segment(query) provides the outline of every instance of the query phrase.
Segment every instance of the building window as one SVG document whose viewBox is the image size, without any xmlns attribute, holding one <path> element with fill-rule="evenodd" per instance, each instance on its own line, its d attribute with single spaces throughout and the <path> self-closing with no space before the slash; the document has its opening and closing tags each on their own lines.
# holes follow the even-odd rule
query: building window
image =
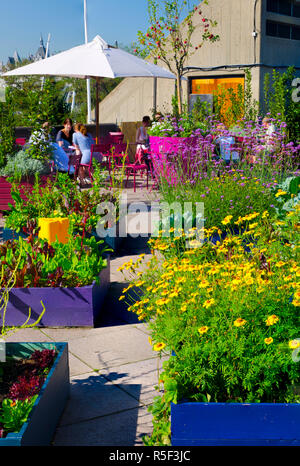
<svg viewBox="0 0 300 466">
<path fill-rule="evenodd" d="M 267 20 L 266 23 L 266 35 L 274 37 L 285 38 L 287 39 L 300 40 L 299 36 L 300 32 L 300 26 L 295 25 L 291 25 L 283 23 L 279 23 L 272 21 Z"/>
<path fill-rule="evenodd" d="M 206 95 L 207 94 L 212 94 L 218 91 L 220 85 L 225 89 L 229 89 L 230 88 L 237 92 L 240 84 L 244 90 L 244 77 L 240 76 L 230 76 L 226 77 L 222 77 L 204 78 L 191 78 L 191 93 L 194 94 Z"/>
<path fill-rule="evenodd" d="M 298 26 L 292 26 L 292 39 L 295 40 L 300 40 L 300 27 Z"/>
<path fill-rule="evenodd" d="M 270 12 L 288 16 L 293 16 L 299 18 L 300 18 L 300 8 L 299 3 L 294 0 L 267 0 L 267 11 Z"/>
</svg>

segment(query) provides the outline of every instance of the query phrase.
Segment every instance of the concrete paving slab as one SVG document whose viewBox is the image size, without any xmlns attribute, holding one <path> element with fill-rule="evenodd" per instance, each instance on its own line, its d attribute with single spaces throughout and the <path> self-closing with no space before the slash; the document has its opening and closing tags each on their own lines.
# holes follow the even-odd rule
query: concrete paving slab
<svg viewBox="0 0 300 466">
<path fill-rule="evenodd" d="M 52 339 L 43 333 L 41 331 L 39 328 L 28 328 L 26 329 L 21 329 L 19 330 L 7 337 L 5 337 L 5 341 L 10 342 L 46 342 L 53 341 Z M 63 340 L 55 340 L 58 342 L 65 341 Z"/>
<path fill-rule="evenodd" d="M 66 426 L 62 426 L 57 429 L 54 441 L 54 446 L 142 446 L 142 435 L 151 435 L 152 429 L 152 415 L 148 412 L 146 407 L 141 408 L 135 408 L 118 413 L 112 414 L 88 421 L 78 423 Z"/>
<path fill-rule="evenodd" d="M 84 337 L 69 341 L 69 351 L 80 359 L 85 363 L 94 369 L 110 368 L 131 362 L 135 362 L 151 358 L 153 358 L 152 348 L 149 344 L 147 335 L 131 325 L 123 325 L 125 326 L 108 327 L 95 329 L 95 336 Z"/>
<path fill-rule="evenodd" d="M 92 368 L 86 364 L 78 358 L 71 353 L 69 351 L 69 367 L 70 377 L 76 376 L 84 374 L 91 372 Z"/>
<path fill-rule="evenodd" d="M 91 372 L 80 376 L 72 377 L 70 383 L 70 399 L 69 399 L 59 425 L 62 426 L 74 424 L 85 421 L 92 420 L 100 416 L 104 416 L 118 412 L 131 409 L 139 406 L 139 402 L 134 397 L 129 394 L 131 390 L 122 389 L 123 384 L 115 385 L 102 375 Z M 138 384 L 130 389 L 134 392 L 139 392 L 141 387 Z"/>
<path fill-rule="evenodd" d="M 162 370 L 162 363 L 170 357 L 165 355 L 162 359 L 158 357 L 135 363 L 131 363 L 110 369 L 102 370 L 100 374 L 115 384 L 121 383 L 123 389 L 139 401 L 139 403 L 145 403 L 147 404 L 152 402 L 154 397 L 160 393 L 155 388 L 159 380 L 159 375 Z"/>
</svg>

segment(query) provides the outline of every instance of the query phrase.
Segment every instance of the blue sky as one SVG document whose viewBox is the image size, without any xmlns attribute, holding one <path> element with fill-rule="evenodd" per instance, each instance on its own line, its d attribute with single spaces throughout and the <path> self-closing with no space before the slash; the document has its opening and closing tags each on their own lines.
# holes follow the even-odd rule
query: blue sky
<svg viewBox="0 0 300 466">
<path fill-rule="evenodd" d="M 84 42 L 83 9 L 83 0 L 9 0 L 1 2 L 0 25 L 0 61 L 7 62 L 7 57 L 12 55 L 16 49 L 21 57 L 26 57 L 31 53 L 35 53 L 39 45 L 40 34 L 42 34 L 46 44 L 48 33 L 51 33 L 50 51 L 61 51 Z M 114 44 L 116 40 L 120 43 L 127 45 L 136 40 L 138 30 L 147 30 L 147 0 L 87 0 L 88 10 L 88 28 L 89 40 L 99 33 L 109 44 Z"/>
</svg>

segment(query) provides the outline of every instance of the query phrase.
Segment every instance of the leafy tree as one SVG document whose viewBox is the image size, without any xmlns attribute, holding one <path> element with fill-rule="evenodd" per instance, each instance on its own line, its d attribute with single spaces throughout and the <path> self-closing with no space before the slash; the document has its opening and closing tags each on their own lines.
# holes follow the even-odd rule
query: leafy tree
<svg viewBox="0 0 300 466">
<path fill-rule="evenodd" d="M 6 162 L 6 158 L 8 154 L 13 154 L 15 150 L 15 110 L 14 108 L 11 89 L 6 87 L 5 92 L 6 102 L 0 102 L 0 169 L 4 166 Z"/>
<path fill-rule="evenodd" d="M 296 76 L 296 69 L 291 65 L 284 74 L 279 72 L 274 69 L 271 76 L 268 72 L 264 79 L 264 97 L 265 111 L 270 114 L 272 118 L 279 118 L 287 124 L 287 135 L 289 140 L 295 141 L 300 139 L 300 108 L 299 103 L 294 101 L 292 96 L 294 88 L 292 87 L 292 83 Z"/>
<path fill-rule="evenodd" d="M 187 0 L 148 0 L 148 7 L 149 27 L 145 34 L 138 30 L 138 44 L 136 47 L 135 52 L 144 57 L 151 56 L 156 64 L 160 61 L 166 65 L 170 71 L 176 75 L 178 110 L 180 115 L 182 112 L 182 89 L 181 80 L 186 62 L 206 41 L 213 42 L 218 40 L 220 36 L 212 34 L 211 30 L 217 23 L 205 17 L 200 7 L 195 4 L 199 2 L 193 1 L 191 7 Z M 195 30 L 195 15 L 198 13 L 202 19 L 202 24 L 203 30 L 201 43 L 196 45 L 192 45 L 192 36 Z M 204 0 L 202 4 L 208 4 L 208 0 Z"/>
</svg>

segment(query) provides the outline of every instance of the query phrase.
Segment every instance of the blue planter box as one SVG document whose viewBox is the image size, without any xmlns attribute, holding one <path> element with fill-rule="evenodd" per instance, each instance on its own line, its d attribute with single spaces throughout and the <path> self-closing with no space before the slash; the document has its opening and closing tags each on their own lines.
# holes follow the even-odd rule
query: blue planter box
<svg viewBox="0 0 300 466">
<path fill-rule="evenodd" d="M 249 404 L 239 403 L 212 403 L 183 402 L 176 404 L 171 403 L 171 440 L 172 446 L 300 446 L 300 431 L 299 427 L 300 417 L 300 404 L 254 403 Z"/>
<path fill-rule="evenodd" d="M 28 357 L 34 350 L 52 349 L 56 349 L 58 353 L 51 369 L 43 385 L 27 420 L 18 433 L 9 433 L 6 438 L 0 438 L 0 446 L 45 446 L 50 445 L 57 425 L 62 414 L 69 394 L 69 376 L 68 347 L 68 343 L 6 343 L 7 354 L 17 357 Z"/>
</svg>

